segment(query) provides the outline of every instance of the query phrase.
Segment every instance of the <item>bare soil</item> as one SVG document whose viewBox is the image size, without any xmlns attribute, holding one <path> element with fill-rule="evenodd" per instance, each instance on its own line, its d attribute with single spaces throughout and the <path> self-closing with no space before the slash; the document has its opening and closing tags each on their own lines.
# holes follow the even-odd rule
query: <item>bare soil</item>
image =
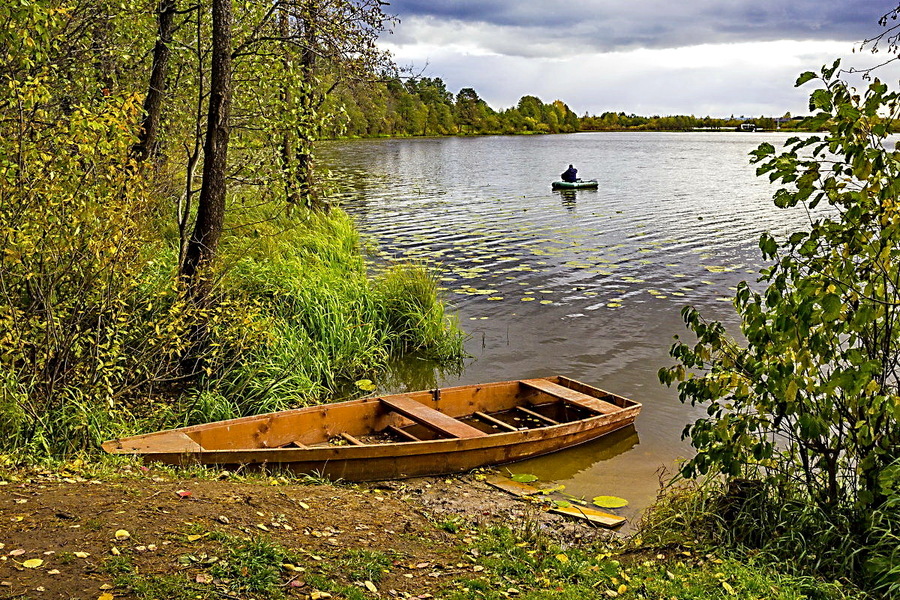
<svg viewBox="0 0 900 600">
<path fill-rule="evenodd" d="M 126 560 L 142 577 L 182 574 L 192 586 L 217 585 L 208 575 L 209 561 L 226 551 L 214 535 L 219 532 L 242 538 L 262 536 L 304 557 L 303 569 L 284 575 L 286 596 L 311 599 L 318 591 L 304 580 L 312 573 L 326 574 L 348 585 L 367 586 L 344 567 L 355 551 L 376 550 L 393 558 L 385 574 L 366 591 L 374 598 L 428 598 L 476 568 L 467 555 L 467 539 L 452 533 L 459 524 L 500 524 L 540 529 L 567 545 L 609 534 L 586 524 L 543 512 L 537 505 L 504 494 L 472 476 L 421 479 L 351 486 L 294 484 L 285 480 L 259 478 L 250 480 L 181 479 L 143 468 L 129 468 L 124 477 L 94 480 L 69 473 L 32 473 L 7 478 L 0 486 L 0 599 L 23 598 L 109 599 L 136 597 L 117 583 L 109 562 Z"/>
</svg>

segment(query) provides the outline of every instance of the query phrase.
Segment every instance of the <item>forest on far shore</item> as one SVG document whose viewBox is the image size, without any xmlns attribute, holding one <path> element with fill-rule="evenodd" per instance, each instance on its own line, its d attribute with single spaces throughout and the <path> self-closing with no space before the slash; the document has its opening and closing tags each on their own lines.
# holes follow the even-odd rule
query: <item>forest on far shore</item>
<svg viewBox="0 0 900 600">
<path fill-rule="evenodd" d="M 495 111 L 472 87 L 462 88 L 455 96 L 440 77 L 401 78 L 395 76 L 359 85 L 345 86 L 335 90 L 326 100 L 327 112 L 333 116 L 323 127 L 322 138 L 512 134 L 568 133 L 581 131 L 651 131 L 738 130 L 745 124 L 763 130 L 804 130 L 804 117 L 792 117 L 789 112 L 780 117 L 697 117 L 692 115 L 648 116 L 608 111 L 598 115 L 577 115 L 563 100 L 557 99 L 548 103 L 533 95 L 522 96 L 514 107 Z"/>
</svg>

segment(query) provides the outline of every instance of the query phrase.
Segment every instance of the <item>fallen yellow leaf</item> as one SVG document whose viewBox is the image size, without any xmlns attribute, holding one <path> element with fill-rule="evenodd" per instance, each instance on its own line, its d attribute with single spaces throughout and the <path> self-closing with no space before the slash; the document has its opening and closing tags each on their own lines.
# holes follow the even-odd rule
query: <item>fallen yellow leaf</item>
<svg viewBox="0 0 900 600">
<path fill-rule="evenodd" d="M 104 593 L 99 596 L 97 600 L 113 600 L 114 598 L 113 594 L 108 593 Z"/>
<path fill-rule="evenodd" d="M 127 530 L 122 529 L 115 531 L 115 538 L 118 540 L 124 540 L 128 539 L 132 536 L 131 535 Z"/>
<path fill-rule="evenodd" d="M 22 566 L 26 568 L 36 568 L 41 566 L 45 562 L 41 559 L 30 559 L 23 562 Z"/>
<path fill-rule="evenodd" d="M 371 592 L 373 593 L 377 593 L 377 588 L 372 581 L 368 580 L 367 579 L 364 583 L 365 587 Z"/>
<path fill-rule="evenodd" d="M 80 558 L 86 558 L 91 555 L 90 554 L 86 552 L 80 551 L 72 553 L 77 557 Z"/>
</svg>

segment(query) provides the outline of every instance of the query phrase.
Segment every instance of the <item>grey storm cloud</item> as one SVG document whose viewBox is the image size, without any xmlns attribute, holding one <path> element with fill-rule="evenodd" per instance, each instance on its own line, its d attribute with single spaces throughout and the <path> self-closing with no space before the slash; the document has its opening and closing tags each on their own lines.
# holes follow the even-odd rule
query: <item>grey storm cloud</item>
<svg viewBox="0 0 900 600">
<path fill-rule="evenodd" d="M 401 18 L 401 25 L 396 28 L 394 42 L 415 42 L 415 26 L 405 30 L 402 21 L 448 22 L 508 31 L 508 36 L 480 35 L 478 43 L 486 49 L 503 54 L 528 55 L 532 52 L 510 49 L 510 37 L 542 42 L 554 39 L 559 43 L 568 42 L 579 49 L 605 52 L 643 48 L 658 49 L 704 44 L 783 40 L 827 40 L 859 42 L 880 32 L 877 22 L 880 17 L 900 4 L 900 0 L 640 0 L 629 2 L 598 0 L 552 4 L 542 0 L 393 0 L 387 10 Z"/>
</svg>

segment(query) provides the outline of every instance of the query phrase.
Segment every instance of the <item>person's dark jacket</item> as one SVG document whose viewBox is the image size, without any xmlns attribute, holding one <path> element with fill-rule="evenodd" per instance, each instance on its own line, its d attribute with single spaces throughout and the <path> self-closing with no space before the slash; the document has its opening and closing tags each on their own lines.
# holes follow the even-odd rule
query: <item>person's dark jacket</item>
<svg viewBox="0 0 900 600">
<path fill-rule="evenodd" d="M 568 182 L 575 182 L 577 179 L 577 169 L 570 165 L 568 169 L 564 172 L 561 175 L 562 180 Z"/>
</svg>

